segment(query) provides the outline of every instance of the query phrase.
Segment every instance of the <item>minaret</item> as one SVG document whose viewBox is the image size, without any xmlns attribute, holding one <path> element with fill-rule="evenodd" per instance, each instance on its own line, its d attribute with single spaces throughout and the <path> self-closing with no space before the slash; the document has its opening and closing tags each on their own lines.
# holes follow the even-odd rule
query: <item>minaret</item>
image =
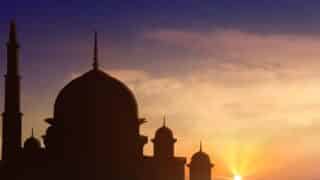
<svg viewBox="0 0 320 180">
<path fill-rule="evenodd" d="M 17 157 L 20 151 L 21 147 L 21 126 L 22 114 L 20 110 L 20 83 L 19 66 L 18 68 L 19 60 L 19 45 L 17 41 L 16 28 L 15 21 L 11 21 L 10 28 L 9 39 L 7 43 L 7 72 L 5 76 L 5 88 L 4 111 L 2 115 L 3 117 L 2 152 L 2 160 L 11 160 Z"/>
</svg>

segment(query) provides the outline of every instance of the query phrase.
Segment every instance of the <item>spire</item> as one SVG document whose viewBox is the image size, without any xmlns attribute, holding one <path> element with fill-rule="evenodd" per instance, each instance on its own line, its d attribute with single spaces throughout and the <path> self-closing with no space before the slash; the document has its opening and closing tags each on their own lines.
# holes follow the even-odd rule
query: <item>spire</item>
<svg viewBox="0 0 320 180">
<path fill-rule="evenodd" d="M 164 114 L 163 121 L 163 127 L 166 127 L 166 116 Z"/>
<path fill-rule="evenodd" d="M 5 87 L 4 108 L 2 125 L 2 159 L 7 160 L 14 159 L 17 155 L 21 146 L 21 140 L 22 114 L 20 110 L 20 86 L 19 63 L 19 46 L 17 40 L 17 34 L 16 25 L 14 21 L 10 21 L 9 34 L 7 45 L 7 71 L 5 77 Z"/>
<path fill-rule="evenodd" d="M 16 28 L 16 24 L 14 20 L 13 19 L 10 23 L 9 38 L 9 42 L 12 43 L 17 44 L 17 37 Z"/>
<path fill-rule="evenodd" d="M 17 38 L 16 22 L 13 20 L 10 21 L 9 30 L 9 35 L 7 43 L 7 75 L 13 75 L 18 76 L 19 74 L 19 56 L 18 58 L 19 52 L 19 46 Z"/>
<path fill-rule="evenodd" d="M 34 137 L 34 128 L 32 128 L 31 133 L 31 137 Z"/>
<path fill-rule="evenodd" d="M 94 70 L 97 70 L 99 66 L 98 61 L 98 45 L 97 32 L 94 32 L 94 57 L 93 61 L 94 59 L 93 66 Z"/>
<path fill-rule="evenodd" d="M 200 141 L 200 152 L 202 152 L 202 141 Z"/>
</svg>

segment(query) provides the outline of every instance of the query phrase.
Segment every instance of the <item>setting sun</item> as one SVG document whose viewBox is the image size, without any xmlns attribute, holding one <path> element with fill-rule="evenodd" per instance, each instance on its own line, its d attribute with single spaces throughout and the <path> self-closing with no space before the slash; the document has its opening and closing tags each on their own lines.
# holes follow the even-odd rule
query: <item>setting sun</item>
<svg viewBox="0 0 320 180">
<path fill-rule="evenodd" d="M 234 180 L 242 180 L 242 177 L 239 175 L 235 175 L 233 179 Z"/>
</svg>

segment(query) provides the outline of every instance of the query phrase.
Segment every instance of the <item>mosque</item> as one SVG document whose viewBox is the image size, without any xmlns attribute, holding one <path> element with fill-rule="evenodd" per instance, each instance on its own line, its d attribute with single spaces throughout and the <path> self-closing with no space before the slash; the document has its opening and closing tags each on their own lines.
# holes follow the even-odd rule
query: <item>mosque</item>
<svg viewBox="0 0 320 180">
<path fill-rule="evenodd" d="M 7 43 L 7 71 L 5 77 L 5 90 L 2 135 L 2 159 L 0 163 L 0 179 L 21 180 L 138 180 L 185 180 L 185 167 L 190 168 L 190 180 L 212 180 L 211 170 L 213 166 L 208 155 L 203 151 L 201 146 L 198 152 L 193 155 L 190 163 L 186 166 L 186 157 L 175 157 L 175 144 L 177 140 L 174 136 L 173 131 L 167 127 L 165 123 L 156 131 L 155 136 L 152 140 L 153 146 L 153 156 L 145 156 L 143 150 L 148 141 L 148 137 L 140 134 L 140 126 L 147 121 L 139 117 L 137 103 L 134 95 L 125 84 L 99 69 L 97 36 L 95 32 L 93 65 L 92 69 L 68 83 L 59 93 L 55 101 L 53 117 L 44 120 L 50 125 L 42 138 L 42 142 L 32 134 L 22 145 L 22 116 L 20 100 L 19 46 L 15 22 L 10 22 L 9 39 Z"/>
</svg>

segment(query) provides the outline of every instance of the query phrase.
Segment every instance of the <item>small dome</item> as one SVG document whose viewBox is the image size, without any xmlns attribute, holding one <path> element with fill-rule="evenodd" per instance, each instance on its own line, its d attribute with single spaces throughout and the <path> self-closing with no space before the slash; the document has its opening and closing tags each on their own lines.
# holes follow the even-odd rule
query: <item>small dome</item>
<svg viewBox="0 0 320 180">
<path fill-rule="evenodd" d="M 165 126 L 163 126 L 156 131 L 155 135 L 155 139 L 174 139 L 174 138 L 172 130 L 164 125 Z"/>
<path fill-rule="evenodd" d="M 155 134 L 155 138 L 158 139 L 158 138 L 161 139 L 165 138 L 169 139 L 173 139 L 174 137 L 173 138 L 173 134 L 172 130 L 166 127 L 162 127 L 158 129 Z"/>
<path fill-rule="evenodd" d="M 41 149 L 41 145 L 40 141 L 33 136 L 29 137 L 25 142 L 24 145 L 24 149 L 30 150 L 34 150 Z"/>
<path fill-rule="evenodd" d="M 212 166 L 212 164 L 210 160 L 210 158 L 208 154 L 202 151 L 202 145 L 200 142 L 200 150 L 192 156 L 191 161 L 190 165 L 191 164 L 202 165 L 208 166 L 206 165 Z"/>
<path fill-rule="evenodd" d="M 196 153 L 192 156 L 191 160 L 193 164 L 194 163 L 197 162 L 202 163 L 209 163 L 211 164 L 210 158 L 208 154 L 204 152 L 200 151 Z"/>
</svg>

